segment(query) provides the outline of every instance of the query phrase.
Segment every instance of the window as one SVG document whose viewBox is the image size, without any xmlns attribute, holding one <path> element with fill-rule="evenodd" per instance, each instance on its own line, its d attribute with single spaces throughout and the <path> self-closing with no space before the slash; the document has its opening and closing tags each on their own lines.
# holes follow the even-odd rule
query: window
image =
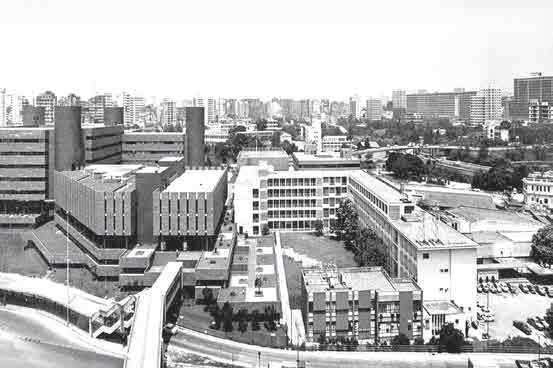
<svg viewBox="0 0 553 368">
<path fill-rule="evenodd" d="M 257 226 L 253 226 L 253 233 L 254 235 L 258 235 L 259 233 L 259 227 Z"/>
<path fill-rule="evenodd" d="M 257 189 L 253 189 L 252 193 L 254 198 L 258 198 L 259 196 L 259 190 Z"/>
<path fill-rule="evenodd" d="M 423 253 L 423 259 L 429 259 L 429 253 Z"/>
</svg>

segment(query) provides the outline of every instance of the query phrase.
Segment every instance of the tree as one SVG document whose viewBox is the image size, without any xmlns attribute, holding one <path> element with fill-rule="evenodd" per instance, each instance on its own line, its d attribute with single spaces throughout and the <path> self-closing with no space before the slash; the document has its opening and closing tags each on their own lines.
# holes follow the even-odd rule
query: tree
<svg viewBox="0 0 553 368">
<path fill-rule="evenodd" d="M 203 290 L 202 289 L 203 302 L 208 305 L 212 304 L 214 301 L 214 297 L 212 289 L 205 286 Z"/>
<path fill-rule="evenodd" d="M 392 340 L 391 341 L 391 345 L 410 345 L 410 341 L 408 337 L 404 334 L 402 333 L 397 334 L 399 335 L 394 336 Z"/>
<path fill-rule="evenodd" d="M 242 333 L 246 331 L 247 329 L 248 323 L 247 318 L 248 314 L 246 309 L 240 309 L 237 316 L 238 318 L 238 330 Z"/>
<path fill-rule="evenodd" d="M 335 223 L 332 227 L 332 232 L 334 232 L 338 240 L 344 240 L 347 246 L 351 246 L 357 230 L 358 226 L 358 216 L 353 203 L 349 198 L 342 201 L 341 202 L 336 212 L 336 219 Z"/>
<path fill-rule="evenodd" d="M 280 141 L 280 132 L 277 131 L 273 133 L 271 137 L 271 143 L 272 147 L 280 147 L 281 142 Z"/>
<path fill-rule="evenodd" d="M 383 247 L 381 242 L 373 231 L 367 228 L 363 228 L 358 230 L 355 236 L 354 247 L 355 254 L 354 258 L 356 262 L 360 267 L 365 266 L 384 266 L 386 263 L 386 255 L 382 248 Z"/>
<path fill-rule="evenodd" d="M 460 353 L 465 341 L 463 333 L 459 330 L 454 327 L 453 323 L 445 323 L 442 327 L 440 331 L 439 338 L 439 343 L 440 347 L 445 349 L 449 353 Z"/>
<path fill-rule="evenodd" d="M 268 226 L 269 225 L 265 223 L 265 224 L 262 225 L 262 235 L 264 236 L 269 235 L 270 231 Z"/>
<path fill-rule="evenodd" d="M 550 224 L 540 229 L 533 235 L 532 240 L 532 254 L 540 263 L 549 265 L 553 264 L 553 224 Z"/>
<path fill-rule="evenodd" d="M 256 124 L 256 130 L 258 131 L 262 131 L 266 129 L 267 125 L 267 121 L 264 119 L 260 119 L 262 120 L 257 120 L 255 124 Z"/>
<path fill-rule="evenodd" d="M 386 162 L 386 168 L 388 171 L 392 171 L 397 178 L 404 179 L 417 178 L 415 179 L 420 180 L 420 178 L 425 172 L 425 166 L 423 161 L 418 157 L 414 155 L 408 154 L 404 154 L 395 152 L 391 152 Z"/>
<path fill-rule="evenodd" d="M 228 301 L 224 303 L 222 313 L 223 311 L 223 330 L 226 332 L 232 332 L 233 330 L 233 326 L 232 321 L 233 323 L 233 309 L 229 302 Z"/>
<path fill-rule="evenodd" d="M 549 327 L 549 330 L 550 334 L 553 333 L 553 302 L 550 307 L 550 308 L 547 309 L 546 312 L 544 319 L 547 323 Z"/>
<path fill-rule="evenodd" d="M 281 148 L 289 155 L 293 153 L 293 152 L 297 152 L 298 150 L 297 146 L 295 144 L 291 143 L 287 140 L 281 143 Z"/>
<path fill-rule="evenodd" d="M 423 338 L 421 337 L 417 337 L 416 339 L 415 337 L 413 344 L 416 345 L 424 345 L 425 343 Z"/>
<path fill-rule="evenodd" d="M 323 234 L 323 224 L 322 220 L 318 219 L 317 219 L 314 224 L 315 234 L 317 236 L 322 236 Z"/>
</svg>

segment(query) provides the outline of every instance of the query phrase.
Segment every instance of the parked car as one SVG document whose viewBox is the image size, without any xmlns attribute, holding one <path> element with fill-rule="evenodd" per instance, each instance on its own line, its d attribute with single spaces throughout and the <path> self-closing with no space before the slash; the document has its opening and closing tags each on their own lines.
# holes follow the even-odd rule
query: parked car
<svg viewBox="0 0 553 368">
<path fill-rule="evenodd" d="M 495 285 L 492 284 L 490 287 L 490 292 L 494 293 L 494 294 L 498 293 L 498 291 Z"/>
<path fill-rule="evenodd" d="M 477 287 L 477 291 L 478 293 L 482 293 L 483 291 L 482 285 L 478 285 Z"/>
<path fill-rule="evenodd" d="M 540 296 L 545 296 L 547 292 L 545 288 L 542 286 L 536 285 L 535 289 L 536 289 L 537 294 L 542 295 Z"/>
<path fill-rule="evenodd" d="M 529 293 L 528 287 L 524 284 L 519 284 L 519 287 L 522 292 L 526 294 Z"/>
<path fill-rule="evenodd" d="M 483 292 L 487 293 L 491 291 L 490 290 L 489 285 L 485 284 L 481 287 L 483 288 Z"/>
<path fill-rule="evenodd" d="M 528 291 L 532 294 L 536 294 L 536 291 L 534 285 L 530 284 L 528 286 L 527 284 Z"/>
<path fill-rule="evenodd" d="M 535 317 L 537 321 L 539 321 L 547 330 L 550 327 L 548 322 L 544 319 L 545 318 L 541 316 L 537 316 Z"/>
<path fill-rule="evenodd" d="M 548 297 L 553 298 L 553 288 L 548 288 L 548 289 L 547 293 Z"/>
<path fill-rule="evenodd" d="M 513 326 L 517 328 L 527 335 L 531 335 L 531 330 L 527 323 L 526 323 L 522 321 L 515 320 L 514 322 L 513 320 Z"/>
<path fill-rule="evenodd" d="M 471 325 L 474 329 L 478 329 L 478 323 L 477 325 L 476 321 L 472 321 L 471 324 Z"/>
<path fill-rule="evenodd" d="M 509 292 L 509 288 L 508 287 L 504 282 L 500 282 L 498 285 L 498 287 L 500 287 L 502 292 L 506 292 L 505 293 Z"/>
<path fill-rule="evenodd" d="M 544 330 L 544 326 L 533 318 L 531 318 L 531 317 L 527 319 L 527 323 L 531 326 L 538 330 L 538 331 L 542 331 Z"/>
</svg>

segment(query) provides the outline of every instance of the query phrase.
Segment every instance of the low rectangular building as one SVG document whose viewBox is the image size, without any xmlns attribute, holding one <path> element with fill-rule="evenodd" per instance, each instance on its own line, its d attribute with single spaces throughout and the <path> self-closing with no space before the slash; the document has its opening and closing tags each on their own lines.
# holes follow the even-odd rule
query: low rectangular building
<svg viewBox="0 0 553 368">
<path fill-rule="evenodd" d="M 330 152 L 319 154 L 309 154 L 301 152 L 294 152 L 292 155 L 294 166 L 297 170 L 321 170 L 325 169 L 336 170 L 356 170 L 360 169 L 360 162 L 359 158 L 350 157 L 345 157 L 339 154 L 334 154 Z"/>
<path fill-rule="evenodd" d="M 266 161 L 269 165 L 273 166 L 274 170 L 280 171 L 284 171 L 289 169 L 290 164 L 290 159 L 288 155 L 284 150 L 280 149 L 276 149 L 266 150 L 262 149 L 258 150 L 251 150 L 243 149 L 239 154 L 237 159 L 237 163 L 239 167 L 246 166 L 254 166 L 259 165 L 261 161 Z"/>
<path fill-rule="evenodd" d="M 156 165 L 159 159 L 168 156 L 185 156 L 186 148 L 186 137 L 184 133 L 180 132 L 124 132 L 122 143 L 122 158 L 124 163 L 129 164 Z"/>
<path fill-rule="evenodd" d="M 401 332 L 412 340 L 422 336 L 422 316 L 423 292 L 414 281 L 406 279 L 392 279 L 381 267 L 365 267 L 363 268 L 347 268 L 303 269 L 302 274 L 302 288 L 305 304 L 302 310 L 306 328 L 306 341 L 311 342 L 318 342 L 321 336 L 331 340 L 341 337 L 355 337 L 358 341 L 381 342 L 388 342 Z"/>
<path fill-rule="evenodd" d="M 116 125 L 106 126 L 102 124 L 91 124 L 87 125 L 83 125 L 82 130 L 85 160 L 86 165 L 99 164 L 120 164 L 122 161 L 122 138 L 124 130 L 122 125 Z"/>
</svg>

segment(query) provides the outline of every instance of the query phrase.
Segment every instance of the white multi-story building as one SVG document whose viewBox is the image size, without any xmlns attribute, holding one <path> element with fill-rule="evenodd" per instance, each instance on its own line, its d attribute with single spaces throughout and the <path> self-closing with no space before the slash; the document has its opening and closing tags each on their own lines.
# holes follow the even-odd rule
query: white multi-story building
<svg viewBox="0 0 553 368">
<path fill-rule="evenodd" d="M 392 92 L 392 100 L 393 108 L 395 109 L 399 109 L 401 108 L 406 109 L 407 107 L 407 98 L 405 90 L 395 90 L 393 91 Z"/>
<path fill-rule="evenodd" d="M 0 89 L 0 126 L 6 126 L 7 124 L 7 100 L 6 102 L 7 97 L 6 90 L 4 89 Z"/>
<path fill-rule="evenodd" d="M 57 103 L 57 98 L 54 93 L 50 91 L 46 91 L 46 92 L 35 97 L 35 106 L 44 108 L 44 120 L 45 124 L 54 124 L 54 109 Z"/>
<path fill-rule="evenodd" d="M 476 265 L 477 245 L 478 244 L 409 201 L 402 193 L 375 177 L 363 171 L 352 171 L 349 177 L 349 193 L 358 211 L 360 222 L 374 231 L 387 248 L 387 270 L 392 277 L 412 278 L 423 288 L 425 301 L 433 300 L 452 301 L 466 313 L 472 315 L 475 311 L 477 269 Z"/>
<path fill-rule="evenodd" d="M 537 205 L 545 207 L 549 209 L 553 209 L 553 171 L 548 171 L 546 172 L 533 172 L 523 179 L 523 191 L 525 204 L 530 205 Z"/>
<path fill-rule="evenodd" d="M 476 95 L 471 97 L 470 106 L 470 120 L 471 124 L 483 124 L 487 120 L 502 120 L 502 107 L 501 90 L 496 88 L 488 88 L 486 89 L 481 89 Z"/>
<path fill-rule="evenodd" d="M 144 113 L 145 105 L 145 101 L 144 97 L 137 96 L 133 96 L 125 92 L 122 97 L 122 105 L 124 109 L 124 123 L 127 125 L 139 124 L 140 126 L 142 116 Z"/>
<path fill-rule="evenodd" d="M 348 173 L 342 170 L 323 170 L 275 171 L 271 165 L 261 162 L 260 166 L 242 166 L 235 183 L 234 197 L 235 219 L 239 232 L 260 235 L 265 224 L 270 230 L 289 231 L 314 231 L 316 220 L 321 220 L 325 229 L 329 229 L 336 219 L 336 211 L 340 203 L 347 195 Z"/>
<path fill-rule="evenodd" d="M 529 102 L 529 115 L 528 117 L 530 122 L 534 123 L 541 122 L 545 122 L 553 119 L 553 105 L 546 101 L 533 100 Z"/>
<path fill-rule="evenodd" d="M 161 104 L 161 122 L 162 126 L 171 125 L 175 125 L 176 123 L 176 102 L 167 98 L 164 98 Z"/>
<path fill-rule="evenodd" d="M 229 137 L 229 130 L 225 128 L 212 128 L 210 129 L 206 129 L 204 133 L 205 141 L 206 144 L 210 144 L 223 143 L 227 141 Z"/>
<path fill-rule="evenodd" d="M 502 120 L 486 120 L 483 125 L 484 130 L 488 139 L 495 140 L 501 140 L 507 142 L 509 141 L 509 129 L 504 126 Z"/>
<path fill-rule="evenodd" d="M 194 98 L 193 105 L 199 107 L 204 107 L 204 122 L 209 123 L 216 122 L 217 118 L 217 100 L 212 98 L 206 98 L 208 99 L 200 98 Z"/>
<path fill-rule="evenodd" d="M 311 144 L 315 144 L 317 148 L 317 152 L 321 152 L 323 149 L 322 142 L 323 144 L 322 137 L 322 126 L 320 120 L 313 120 L 310 126 L 306 125 L 304 128 L 305 135 L 305 139 L 306 143 Z"/>
<path fill-rule="evenodd" d="M 352 142 L 348 140 L 346 135 L 327 135 L 322 137 L 322 151 L 325 152 L 339 152 L 342 147 L 345 144 L 351 143 Z"/>
<path fill-rule="evenodd" d="M 380 120 L 382 116 L 382 101 L 379 99 L 373 98 L 369 98 L 366 102 L 366 115 L 367 119 L 372 120 Z"/>
<path fill-rule="evenodd" d="M 357 118 L 357 119 L 361 117 L 361 110 L 362 110 L 359 97 L 357 94 L 349 99 L 350 114 L 355 118 Z"/>
</svg>

